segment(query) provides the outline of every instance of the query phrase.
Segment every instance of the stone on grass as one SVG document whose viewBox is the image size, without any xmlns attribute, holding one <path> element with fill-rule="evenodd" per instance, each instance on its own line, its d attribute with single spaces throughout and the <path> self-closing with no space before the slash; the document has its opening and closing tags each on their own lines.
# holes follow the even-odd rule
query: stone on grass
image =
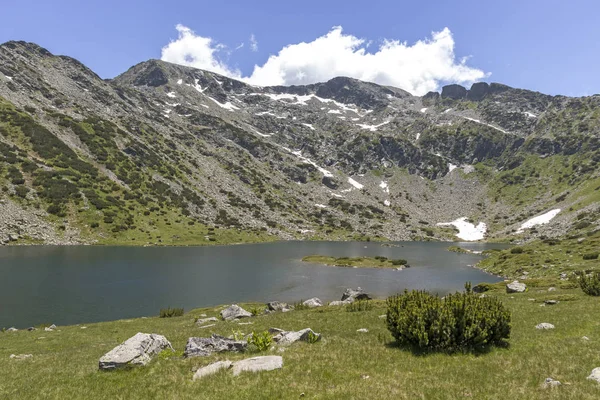
<svg viewBox="0 0 600 400">
<path fill-rule="evenodd" d="M 321 300 L 315 297 L 307 300 L 303 302 L 303 305 L 308 307 L 311 308 L 319 307 L 323 306 Z"/>
<path fill-rule="evenodd" d="M 344 292 L 342 296 L 341 301 L 348 301 L 353 302 L 357 300 L 371 300 L 371 296 L 366 293 L 362 288 L 359 287 L 355 290 L 351 288 L 347 288 Z"/>
<path fill-rule="evenodd" d="M 561 385 L 561 382 L 557 380 L 551 379 L 553 378 L 548 377 L 542 385 L 542 386 L 544 389 L 553 388 L 557 387 Z"/>
<path fill-rule="evenodd" d="M 559 301 L 555 300 L 546 300 L 545 299 L 544 304 L 549 305 L 554 305 L 558 304 Z"/>
<path fill-rule="evenodd" d="M 378 317 L 379 319 L 383 319 L 387 318 L 387 315 L 385 314 L 380 315 Z"/>
<path fill-rule="evenodd" d="M 560 280 L 568 280 L 568 274 L 566 273 L 561 273 L 560 276 Z"/>
<path fill-rule="evenodd" d="M 9 328 L 5 331 L 10 332 L 15 332 L 19 330 L 14 327 L 11 327 Z"/>
<path fill-rule="evenodd" d="M 203 329 L 211 327 L 216 326 L 216 324 L 211 324 L 207 325 L 199 326 L 198 329 Z"/>
<path fill-rule="evenodd" d="M 590 340 L 587 336 L 583 336 L 582 339 L 582 340 L 589 341 Z"/>
<path fill-rule="evenodd" d="M 242 318 L 252 317 L 252 314 L 239 306 L 234 304 L 221 311 L 221 316 L 224 320 L 229 321 Z"/>
<path fill-rule="evenodd" d="M 285 312 L 292 311 L 293 307 L 285 303 L 277 301 L 273 301 L 266 304 L 269 311 L 274 312 L 278 311 Z"/>
<path fill-rule="evenodd" d="M 518 282 L 519 281 L 514 281 L 512 282 L 507 284 L 506 287 L 506 292 L 509 293 L 522 293 L 526 291 L 526 284 Z"/>
<path fill-rule="evenodd" d="M 299 331 L 283 331 L 277 332 L 275 336 L 273 337 L 273 341 L 282 346 L 290 345 L 298 341 L 308 341 L 311 336 L 316 338 L 317 341 L 321 339 L 321 333 L 316 333 L 309 328 L 306 328 Z"/>
<path fill-rule="evenodd" d="M 589 380 L 593 380 L 599 383 L 600 383 L 600 367 L 596 368 L 594 368 L 591 373 L 587 378 Z"/>
<path fill-rule="evenodd" d="M 55 330 L 53 329 L 57 329 L 57 326 L 54 324 L 53 324 L 49 326 L 49 328 Z"/>
<path fill-rule="evenodd" d="M 556 288 L 554 287 L 549 287 L 548 290 L 549 292 L 556 291 Z"/>
<path fill-rule="evenodd" d="M 329 306 L 341 306 L 353 303 L 350 301 L 344 300 L 346 301 L 333 301 L 329 303 Z"/>
<path fill-rule="evenodd" d="M 544 322 L 544 323 L 537 324 L 535 328 L 539 330 L 550 330 L 555 328 L 556 327 L 552 324 Z"/>
<path fill-rule="evenodd" d="M 223 361 L 219 361 L 198 369 L 193 376 L 193 380 L 197 380 L 207 376 L 215 374 L 223 369 L 229 369 L 234 364 L 230 361 L 227 360 Z"/>
<path fill-rule="evenodd" d="M 260 357 L 255 357 L 238 361 L 233 364 L 233 375 L 236 376 L 245 371 L 251 372 L 268 371 L 277 369 L 281 369 L 283 366 L 283 360 L 281 356 L 258 356 Z"/>
<path fill-rule="evenodd" d="M 203 325 L 208 322 L 218 322 L 218 319 L 215 317 L 211 317 L 207 318 L 200 318 L 196 320 L 196 325 L 198 326 Z"/>
<path fill-rule="evenodd" d="M 184 353 L 184 357 L 208 356 L 214 353 L 225 352 L 243 352 L 247 346 L 247 341 L 238 341 L 214 334 L 209 338 L 192 337 L 188 339 Z"/>
<path fill-rule="evenodd" d="M 34 357 L 33 356 L 32 354 L 18 354 L 20 355 L 11 354 L 9 358 L 12 359 L 18 360 L 22 360 L 30 358 Z"/>
<path fill-rule="evenodd" d="M 104 370 L 113 370 L 131 365 L 145 365 L 150 361 L 152 357 L 164 350 L 169 349 L 173 350 L 171 344 L 164 336 L 156 334 L 138 333 L 130 338 L 101 357 L 99 361 L 99 369 Z"/>
<path fill-rule="evenodd" d="M 368 329 L 364 328 L 360 328 L 362 329 L 358 329 L 357 332 L 363 333 L 367 333 L 369 332 Z"/>
</svg>

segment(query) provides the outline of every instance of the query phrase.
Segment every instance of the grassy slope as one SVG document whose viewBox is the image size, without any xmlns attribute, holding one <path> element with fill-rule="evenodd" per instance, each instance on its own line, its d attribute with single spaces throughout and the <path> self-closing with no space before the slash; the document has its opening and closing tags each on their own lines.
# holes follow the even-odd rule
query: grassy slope
<svg viewBox="0 0 600 400">
<path fill-rule="evenodd" d="M 585 379 L 592 369 L 600 365 L 597 355 L 600 350 L 600 324 L 596 318 L 600 299 L 585 296 L 577 289 L 560 289 L 549 294 L 545 287 L 531 287 L 527 294 L 506 295 L 500 286 L 496 293 L 513 312 L 513 330 L 509 349 L 494 349 L 486 355 L 461 354 L 449 355 L 442 354 L 416 355 L 393 346 L 392 339 L 379 315 L 385 313 L 385 305 L 380 302 L 369 312 L 347 312 L 342 308 L 326 308 L 268 315 L 252 318 L 253 325 L 241 326 L 234 322 L 218 322 L 215 327 L 201 330 L 194 326 L 194 317 L 205 311 L 209 316 L 217 315 L 219 309 L 195 310 L 182 317 L 169 319 L 149 318 L 90 324 L 84 330 L 77 326 L 60 327 L 56 332 L 35 331 L 0 334 L 0 398 L 129 398 L 198 399 L 297 398 L 305 392 L 305 398 L 452 399 L 466 397 L 492 399 L 598 399 L 600 386 Z M 245 333 L 265 330 L 270 327 L 297 329 L 309 327 L 323 334 L 323 341 L 315 344 L 297 343 L 282 353 L 284 364 L 283 370 L 243 375 L 235 378 L 225 371 L 199 382 L 192 382 L 193 369 L 221 359 L 237 360 L 251 355 L 226 354 L 205 358 L 181 359 L 180 355 L 189 336 L 207 336 L 212 332 L 227 335 L 238 329 Z M 103 374 L 96 369 L 99 356 L 139 331 L 165 334 L 178 353 L 171 358 L 159 356 L 148 367 Z M 566 384 L 556 390 L 543 390 L 540 386 L 546 377 L 557 379 Z M 557 326 L 554 331 L 540 331 L 533 328 L 539 322 L 550 322 Z M 542 300 L 551 298 L 567 299 L 555 306 L 540 307 Z M 33 359 L 11 361 L 8 355 L 33 353 Z M 358 328 L 369 328 L 369 334 L 355 332 Z M 583 341 L 584 334 L 591 340 Z"/>
<path fill-rule="evenodd" d="M 331 266 L 353 267 L 364 268 L 396 268 L 401 267 L 406 264 L 406 260 L 398 260 L 403 261 L 396 265 L 392 264 L 394 260 L 382 259 L 378 259 L 371 257 L 359 257 L 353 258 L 343 257 L 339 258 L 319 255 L 310 255 L 302 258 L 302 261 L 311 263 L 320 264 Z"/>
</svg>

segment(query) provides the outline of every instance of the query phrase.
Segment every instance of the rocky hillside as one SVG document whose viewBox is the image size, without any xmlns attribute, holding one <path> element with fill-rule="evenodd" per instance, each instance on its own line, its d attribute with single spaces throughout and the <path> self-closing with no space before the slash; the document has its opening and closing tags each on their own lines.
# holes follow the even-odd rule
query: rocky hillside
<svg viewBox="0 0 600 400">
<path fill-rule="evenodd" d="M 91 243 L 174 244 L 223 243 L 300 238 L 417 240 L 427 238 L 452 240 L 459 231 L 462 238 L 515 239 L 583 233 L 598 229 L 600 194 L 600 95 L 578 98 L 546 95 L 499 84 L 476 83 L 469 89 L 453 84 L 419 98 L 399 89 L 342 77 L 314 85 L 285 87 L 256 87 L 206 71 L 152 60 L 136 65 L 113 80 L 103 80 L 75 59 L 54 55 L 36 44 L 9 41 L 0 47 L 0 241 L 8 243 Z M 521 225 L 541 214 L 525 228 Z"/>
</svg>

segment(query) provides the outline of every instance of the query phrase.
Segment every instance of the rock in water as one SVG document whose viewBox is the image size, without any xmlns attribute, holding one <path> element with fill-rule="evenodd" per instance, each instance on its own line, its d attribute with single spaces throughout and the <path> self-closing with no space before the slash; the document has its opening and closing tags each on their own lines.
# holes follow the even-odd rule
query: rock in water
<svg viewBox="0 0 600 400">
<path fill-rule="evenodd" d="M 188 339 L 184 353 L 184 357 L 207 356 L 212 354 L 226 351 L 231 352 L 244 352 L 247 346 L 247 341 L 238 341 L 214 334 L 209 338 L 204 338 L 192 337 Z"/>
<path fill-rule="evenodd" d="M 224 320 L 229 321 L 242 318 L 248 317 L 252 317 L 252 314 L 239 306 L 234 304 L 221 311 L 220 315 Z"/>
<path fill-rule="evenodd" d="M 589 380 L 593 380 L 599 383 L 600 383 L 600 367 L 596 368 L 594 368 L 591 373 L 587 378 Z"/>
<path fill-rule="evenodd" d="M 283 364 L 283 360 L 281 356 L 261 356 L 242 360 L 234 363 L 233 366 L 233 375 L 236 376 L 245 371 L 251 372 L 268 371 L 282 368 Z"/>
<path fill-rule="evenodd" d="M 321 300 L 315 297 L 307 300 L 303 302 L 303 306 L 304 305 L 310 308 L 320 307 L 323 306 Z"/>
<path fill-rule="evenodd" d="M 201 368 L 197 370 L 193 377 L 193 381 L 194 380 L 200 379 L 207 376 L 212 375 L 218 372 L 222 369 L 230 369 L 233 364 L 230 360 L 226 360 L 224 361 L 219 361 L 209 365 Z"/>
<path fill-rule="evenodd" d="M 306 328 L 299 331 L 286 331 L 276 330 L 279 331 L 273 338 L 274 341 L 280 345 L 285 346 L 289 345 L 298 341 L 308 341 L 311 336 L 315 337 L 317 341 L 321 339 L 321 333 L 316 333 L 309 328 Z"/>
<path fill-rule="evenodd" d="M 518 282 L 519 281 L 515 281 L 506 285 L 506 292 L 509 293 L 522 293 L 526 291 L 526 284 Z"/>
<path fill-rule="evenodd" d="M 341 301 L 348 301 L 352 302 L 358 300 L 371 300 L 371 298 L 362 288 L 358 287 L 356 290 L 349 288 L 347 288 L 344 292 L 342 296 Z"/>
<path fill-rule="evenodd" d="M 130 338 L 104 355 L 99 361 L 99 369 L 104 370 L 112 370 L 131 365 L 146 365 L 151 359 L 155 355 L 165 349 L 173 349 L 169 341 L 164 336 L 156 334 L 137 333 L 136 335 Z"/>
<path fill-rule="evenodd" d="M 552 324 L 548 323 L 543 322 L 545 323 L 541 323 L 537 325 L 536 324 L 536 329 L 543 330 L 550 330 L 555 328 L 556 327 Z"/>
<path fill-rule="evenodd" d="M 266 304 L 269 311 L 276 311 L 287 312 L 293 310 L 293 308 L 287 304 L 277 301 L 273 301 Z"/>
</svg>

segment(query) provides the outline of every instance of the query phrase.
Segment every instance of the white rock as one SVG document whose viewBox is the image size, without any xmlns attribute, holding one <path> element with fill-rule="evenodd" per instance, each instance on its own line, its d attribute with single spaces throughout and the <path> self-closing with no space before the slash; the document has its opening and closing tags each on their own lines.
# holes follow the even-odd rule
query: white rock
<svg viewBox="0 0 600 400">
<path fill-rule="evenodd" d="M 526 285 L 517 281 L 512 282 L 506 285 L 506 292 L 509 293 L 522 293 L 526 291 Z"/>
<path fill-rule="evenodd" d="M 21 360 L 29 358 L 31 358 L 34 356 L 31 354 L 18 354 L 20 355 L 11 354 L 9 358 L 12 359 Z"/>
<path fill-rule="evenodd" d="M 192 380 L 197 380 L 207 376 L 215 374 L 222 369 L 230 369 L 233 364 L 230 360 L 226 360 L 224 361 L 219 361 L 204 367 L 198 369 L 194 375 Z"/>
<path fill-rule="evenodd" d="M 363 328 L 359 329 L 358 328 L 357 332 L 366 333 L 370 332 L 367 330 L 369 329 Z"/>
<path fill-rule="evenodd" d="M 261 356 L 242 360 L 234 363 L 233 366 L 233 375 L 236 376 L 245 371 L 251 372 L 268 371 L 277 369 L 281 369 L 283 366 L 283 360 L 281 356 Z"/>
<path fill-rule="evenodd" d="M 589 380 L 594 380 L 599 383 L 600 383 L 600 367 L 596 368 L 594 368 L 591 373 L 587 378 Z"/>
<path fill-rule="evenodd" d="M 547 323 L 544 322 L 544 323 L 537 324 L 535 328 L 541 330 L 547 330 L 554 329 L 555 327 L 553 324 Z"/>
<path fill-rule="evenodd" d="M 583 336 L 582 339 L 582 340 L 589 341 L 590 340 L 587 336 Z"/>
<path fill-rule="evenodd" d="M 164 336 L 156 334 L 138 333 L 104 355 L 99 361 L 99 368 L 102 370 L 112 370 L 130 365 L 146 365 L 151 359 L 155 355 L 165 349 L 173 349 L 169 341 Z"/>
<path fill-rule="evenodd" d="M 315 297 L 307 300 L 303 302 L 303 306 L 304 305 L 310 308 L 320 307 L 323 306 L 321 300 Z"/>
<path fill-rule="evenodd" d="M 235 304 L 234 304 L 221 311 L 221 315 L 224 320 L 229 321 L 236 319 L 238 319 L 248 317 L 252 317 L 252 314 L 239 306 Z"/>
<path fill-rule="evenodd" d="M 317 341 L 321 339 L 321 333 L 316 333 L 309 328 L 306 328 L 299 331 L 293 331 L 285 332 L 287 331 L 282 331 L 276 334 L 273 338 L 275 342 L 282 346 L 290 345 L 298 341 L 308 341 L 311 334 L 315 336 Z"/>
<path fill-rule="evenodd" d="M 329 306 L 341 306 L 353 303 L 350 301 L 333 301 L 329 303 Z"/>
<path fill-rule="evenodd" d="M 549 377 L 550 378 L 546 378 L 545 382 L 543 383 L 542 387 L 546 389 L 547 388 L 552 388 L 557 387 L 561 385 L 561 382 L 553 379 Z"/>
<path fill-rule="evenodd" d="M 549 292 L 556 291 L 556 288 L 554 287 L 549 287 L 548 290 Z"/>
</svg>

